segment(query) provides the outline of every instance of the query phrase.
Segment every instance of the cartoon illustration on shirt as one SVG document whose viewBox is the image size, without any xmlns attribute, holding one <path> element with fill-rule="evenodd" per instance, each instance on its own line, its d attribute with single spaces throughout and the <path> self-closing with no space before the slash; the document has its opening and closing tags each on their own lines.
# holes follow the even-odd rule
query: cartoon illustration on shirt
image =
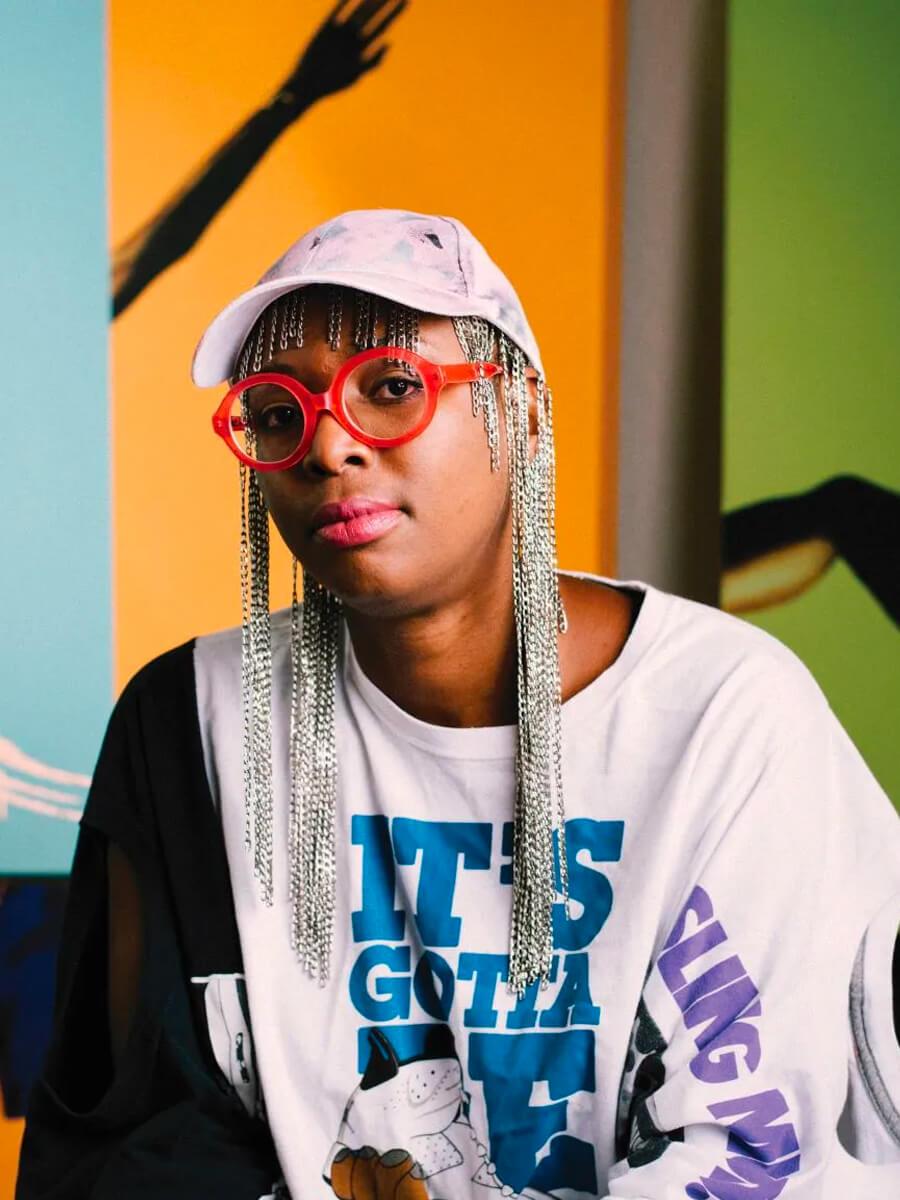
<svg viewBox="0 0 900 1200">
<path fill-rule="evenodd" d="M 463 1085 L 463 1073 L 450 1028 L 435 1024 L 428 1032 L 421 1055 L 401 1061 L 385 1034 L 375 1027 L 369 1031 L 370 1054 L 364 1075 L 345 1106 L 337 1137 L 323 1169 L 323 1176 L 340 1200 L 352 1200 L 370 1193 L 375 1172 L 392 1176 L 392 1193 L 400 1200 L 446 1200 L 451 1197 L 478 1197 L 482 1187 L 507 1198 L 517 1194 L 536 1200 L 545 1195 L 528 1188 L 518 1194 L 498 1178 L 494 1164 L 490 1160 L 486 1140 L 471 1124 L 469 1099 Z"/>
<path fill-rule="evenodd" d="M 208 976 L 192 977 L 191 982 L 201 989 L 203 1012 L 211 1048 L 215 1061 L 249 1115 L 264 1120 L 265 1111 L 257 1072 L 251 1032 L 245 976 L 238 974 L 215 974 Z"/>
<path fill-rule="evenodd" d="M 663 1132 L 655 1124 L 648 1108 L 648 1098 L 664 1084 L 666 1073 L 664 1055 L 668 1045 L 647 1008 L 645 1001 L 641 998 L 633 1028 L 619 1095 L 617 1122 L 617 1159 L 627 1158 L 630 1167 L 643 1166 L 660 1158 L 671 1142 L 683 1140 L 683 1130 Z"/>
</svg>

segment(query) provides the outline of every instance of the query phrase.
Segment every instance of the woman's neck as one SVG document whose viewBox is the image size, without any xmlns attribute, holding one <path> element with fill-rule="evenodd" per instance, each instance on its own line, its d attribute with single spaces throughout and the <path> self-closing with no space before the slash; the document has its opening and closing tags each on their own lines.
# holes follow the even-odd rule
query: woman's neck
<svg viewBox="0 0 900 1200">
<path fill-rule="evenodd" d="M 507 584 L 508 595 L 483 591 L 476 597 L 462 597 L 430 612 L 394 618 L 374 617 L 346 609 L 346 618 L 357 661 L 368 679 L 406 712 L 428 723 L 452 727 L 469 727 L 513 724 L 516 720 L 516 652 L 512 594 Z"/>
<path fill-rule="evenodd" d="M 517 721 L 516 644 L 512 591 L 508 580 L 469 597 L 458 599 L 430 612 L 394 618 L 376 617 L 346 609 L 346 616 L 356 658 L 368 679 L 406 712 L 428 723 L 452 727 L 471 727 L 511 724 Z M 563 701 L 581 690 L 613 663 L 627 641 L 636 613 L 635 599 L 626 592 L 583 579 L 561 576 L 560 586 L 568 618 L 568 632 L 560 637 L 559 650 Z"/>
</svg>

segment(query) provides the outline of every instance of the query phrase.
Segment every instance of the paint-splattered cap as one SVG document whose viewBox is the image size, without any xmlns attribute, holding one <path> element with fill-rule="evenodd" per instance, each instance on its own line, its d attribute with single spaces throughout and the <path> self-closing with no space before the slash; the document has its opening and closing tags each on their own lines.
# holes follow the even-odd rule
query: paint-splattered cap
<svg viewBox="0 0 900 1200">
<path fill-rule="evenodd" d="M 290 247 L 255 285 L 231 301 L 210 323 L 199 342 L 193 358 L 192 379 L 199 386 L 212 386 L 233 377 L 240 350 L 261 312 L 281 294 L 315 283 L 332 283 L 372 293 L 426 313 L 448 316 L 483 316 L 516 343 L 542 375 L 543 370 L 538 347 L 514 288 L 466 226 L 454 218 L 394 209 L 371 209 L 346 211 L 311 230 Z"/>
</svg>

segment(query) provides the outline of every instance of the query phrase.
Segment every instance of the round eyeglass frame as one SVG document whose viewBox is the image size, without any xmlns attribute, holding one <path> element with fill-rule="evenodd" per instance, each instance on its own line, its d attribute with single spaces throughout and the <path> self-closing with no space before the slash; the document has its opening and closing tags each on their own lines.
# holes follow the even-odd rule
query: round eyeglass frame
<svg viewBox="0 0 900 1200">
<path fill-rule="evenodd" d="M 440 391 L 447 385 L 473 382 L 481 378 L 492 378 L 503 371 L 498 364 L 480 360 L 456 364 L 436 363 L 408 349 L 394 346 L 368 348 L 345 360 L 338 369 L 325 392 L 313 393 L 292 375 L 275 371 L 264 372 L 248 376 L 231 387 L 212 417 L 213 429 L 241 462 L 257 471 L 285 470 L 299 463 L 310 449 L 321 415 L 328 412 L 356 441 L 375 448 L 390 448 L 410 441 L 422 433 L 432 420 Z M 342 400 L 343 386 L 350 373 L 362 363 L 376 358 L 390 358 L 408 363 L 419 373 L 425 389 L 426 401 L 422 416 L 414 428 L 400 436 L 381 439 L 366 433 L 354 423 Z M 244 428 L 242 419 L 232 415 L 232 404 L 249 387 L 263 384 L 277 384 L 293 396 L 301 407 L 305 422 L 304 432 L 296 449 L 288 457 L 270 462 L 261 462 L 247 455 L 236 442 L 233 434 Z"/>
</svg>

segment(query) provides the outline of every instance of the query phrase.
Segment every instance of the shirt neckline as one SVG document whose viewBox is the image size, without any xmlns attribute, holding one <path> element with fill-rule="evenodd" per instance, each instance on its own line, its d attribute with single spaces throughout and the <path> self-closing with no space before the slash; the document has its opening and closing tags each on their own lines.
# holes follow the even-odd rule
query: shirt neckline
<svg viewBox="0 0 900 1200">
<path fill-rule="evenodd" d="M 455 727 L 436 725 L 417 718 L 397 704 L 365 675 L 357 659 L 346 622 L 342 622 L 341 673 L 347 692 L 357 694 L 380 721 L 396 735 L 411 744 L 443 757 L 466 759 L 514 758 L 517 746 L 517 724 L 471 727 Z M 614 662 L 562 705 L 561 713 L 563 738 L 599 712 L 618 690 L 656 637 L 663 607 L 663 594 L 647 583 L 637 580 L 619 580 L 588 572 L 565 570 L 559 574 L 603 583 L 621 590 L 628 589 L 640 591 L 644 596 L 639 611 L 625 644 Z"/>
</svg>

